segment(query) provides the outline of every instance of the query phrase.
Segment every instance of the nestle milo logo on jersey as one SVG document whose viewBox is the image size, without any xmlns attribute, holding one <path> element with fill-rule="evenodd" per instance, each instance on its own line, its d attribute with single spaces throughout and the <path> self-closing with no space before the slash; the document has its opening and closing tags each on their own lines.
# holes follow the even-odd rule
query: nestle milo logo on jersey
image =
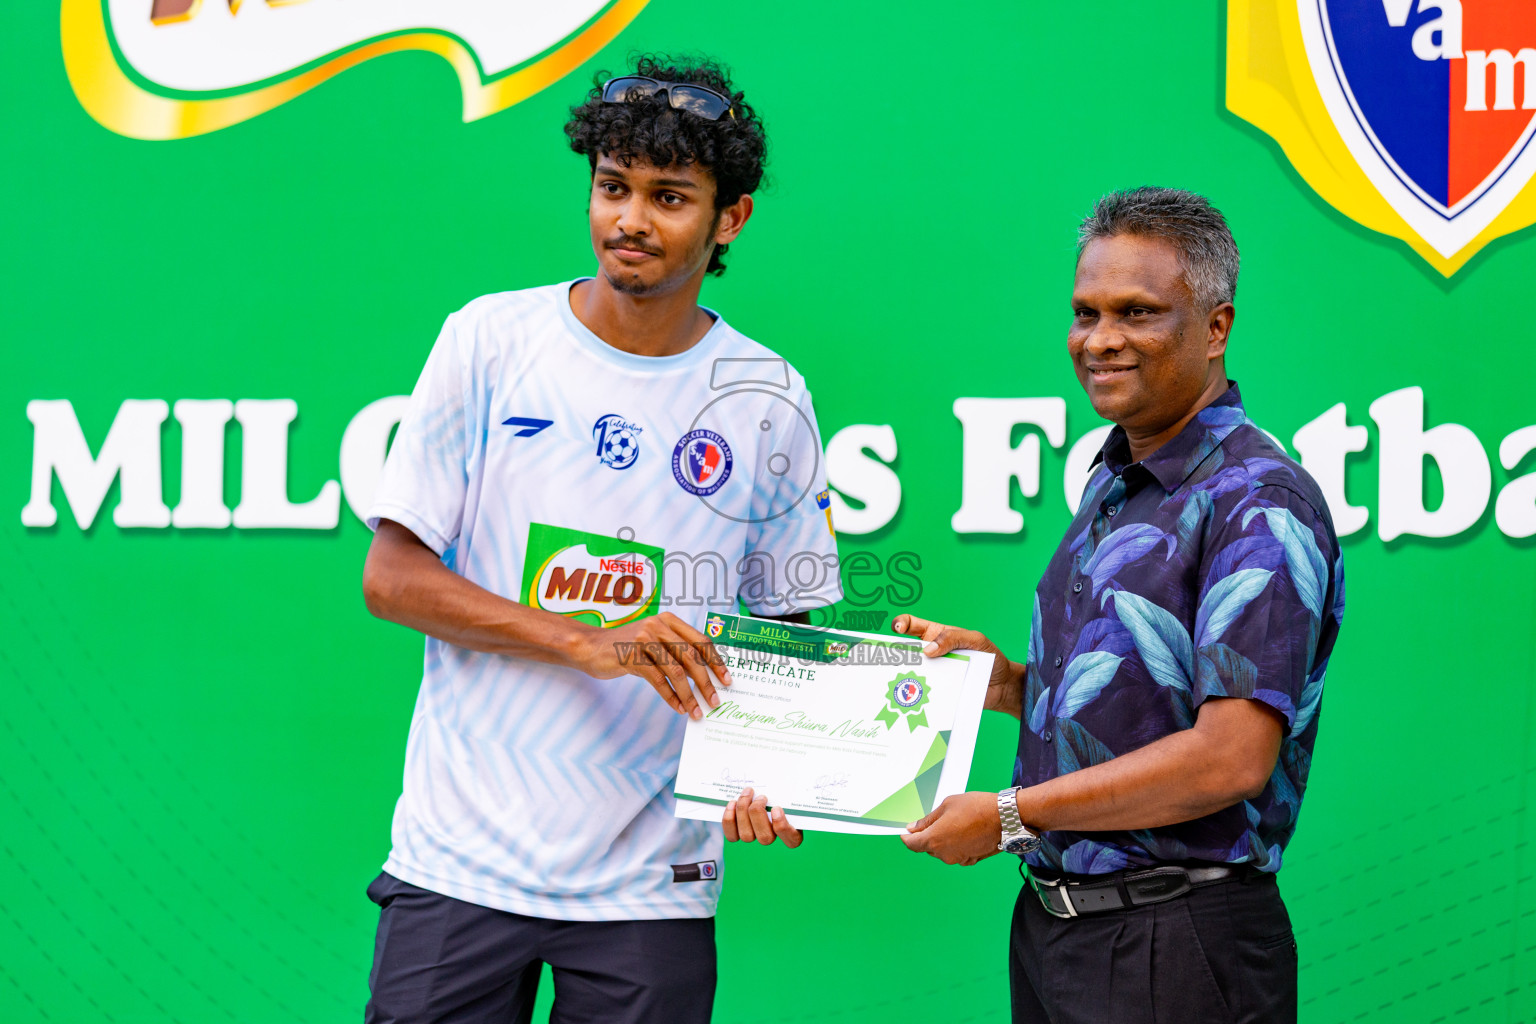
<svg viewBox="0 0 1536 1024">
<path fill-rule="evenodd" d="M 659 581 L 664 552 L 661 548 L 582 531 L 535 523 L 530 525 L 523 583 L 524 604 L 589 622 L 600 627 L 616 627 L 657 611 L 660 590 Z"/>
</svg>

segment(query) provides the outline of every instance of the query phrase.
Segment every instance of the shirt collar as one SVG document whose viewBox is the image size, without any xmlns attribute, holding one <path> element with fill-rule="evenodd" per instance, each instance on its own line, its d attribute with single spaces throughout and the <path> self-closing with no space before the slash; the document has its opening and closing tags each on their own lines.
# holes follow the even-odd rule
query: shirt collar
<svg viewBox="0 0 1536 1024">
<path fill-rule="evenodd" d="M 1227 390 L 1209 405 L 1199 411 L 1179 433 L 1139 463 L 1131 464 L 1128 439 L 1123 428 L 1115 425 L 1096 458 L 1095 464 L 1100 461 L 1118 477 L 1133 465 L 1138 465 L 1155 477 L 1168 493 L 1180 487 L 1235 428 L 1247 420 L 1237 383 L 1229 380 Z"/>
</svg>

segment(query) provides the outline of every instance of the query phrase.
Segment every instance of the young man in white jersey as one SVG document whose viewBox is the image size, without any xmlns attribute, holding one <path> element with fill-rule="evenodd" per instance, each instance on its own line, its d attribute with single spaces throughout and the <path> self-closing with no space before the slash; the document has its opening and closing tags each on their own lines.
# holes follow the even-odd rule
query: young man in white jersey
<svg viewBox="0 0 1536 1024">
<path fill-rule="evenodd" d="M 554 970 L 554 1021 L 707 1022 L 716 988 L 713 919 L 721 878 L 721 829 L 675 817 L 672 793 L 685 716 L 700 718 L 731 679 L 701 629 L 712 610 L 798 619 L 841 598 L 817 426 L 803 379 L 784 361 L 696 303 L 704 275 L 723 271 L 722 255 L 750 218 L 767 148 L 760 121 L 717 65 L 641 58 L 632 74 L 601 83 L 573 113 L 565 132 L 592 169 L 589 222 L 599 270 L 595 278 L 481 297 L 448 318 L 423 370 L 385 466 L 369 522 L 376 532 L 363 576 L 370 611 L 427 634 L 423 680 L 412 720 L 389 860 L 368 893 L 381 909 L 366 1018 L 370 1022 L 528 1022 L 542 964 Z"/>
</svg>

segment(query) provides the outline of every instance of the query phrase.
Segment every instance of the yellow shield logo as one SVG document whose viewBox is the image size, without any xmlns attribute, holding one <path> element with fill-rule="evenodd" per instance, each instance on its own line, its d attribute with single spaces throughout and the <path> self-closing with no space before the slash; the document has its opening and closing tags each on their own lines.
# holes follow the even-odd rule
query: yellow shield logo
<svg viewBox="0 0 1536 1024">
<path fill-rule="evenodd" d="M 1228 0 L 1226 107 L 1275 139 L 1298 172 L 1319 195 L 1346 216 L 1374 230 L 1403 240 L 1441 273 L 1450 277 L 1490 241 L 1536 223 L 1536 143 L 1536 6 L 1516 0 Z"/>
</svg>

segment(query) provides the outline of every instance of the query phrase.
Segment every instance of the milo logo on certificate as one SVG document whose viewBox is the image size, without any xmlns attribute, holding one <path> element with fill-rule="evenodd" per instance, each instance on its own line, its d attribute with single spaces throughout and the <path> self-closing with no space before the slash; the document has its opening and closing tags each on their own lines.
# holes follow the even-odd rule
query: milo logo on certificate
<svg viewBox="0 0 1536 1024">
<path fill-rule="evenodd" d="M 618 626 L 656 612 L 660 593 L 659 579 L 664 555 L 662 548 L 576 530 L 535 523 L 530 525 L 522 587 L 524 604 L 604 627 Z"/>
</svg>

